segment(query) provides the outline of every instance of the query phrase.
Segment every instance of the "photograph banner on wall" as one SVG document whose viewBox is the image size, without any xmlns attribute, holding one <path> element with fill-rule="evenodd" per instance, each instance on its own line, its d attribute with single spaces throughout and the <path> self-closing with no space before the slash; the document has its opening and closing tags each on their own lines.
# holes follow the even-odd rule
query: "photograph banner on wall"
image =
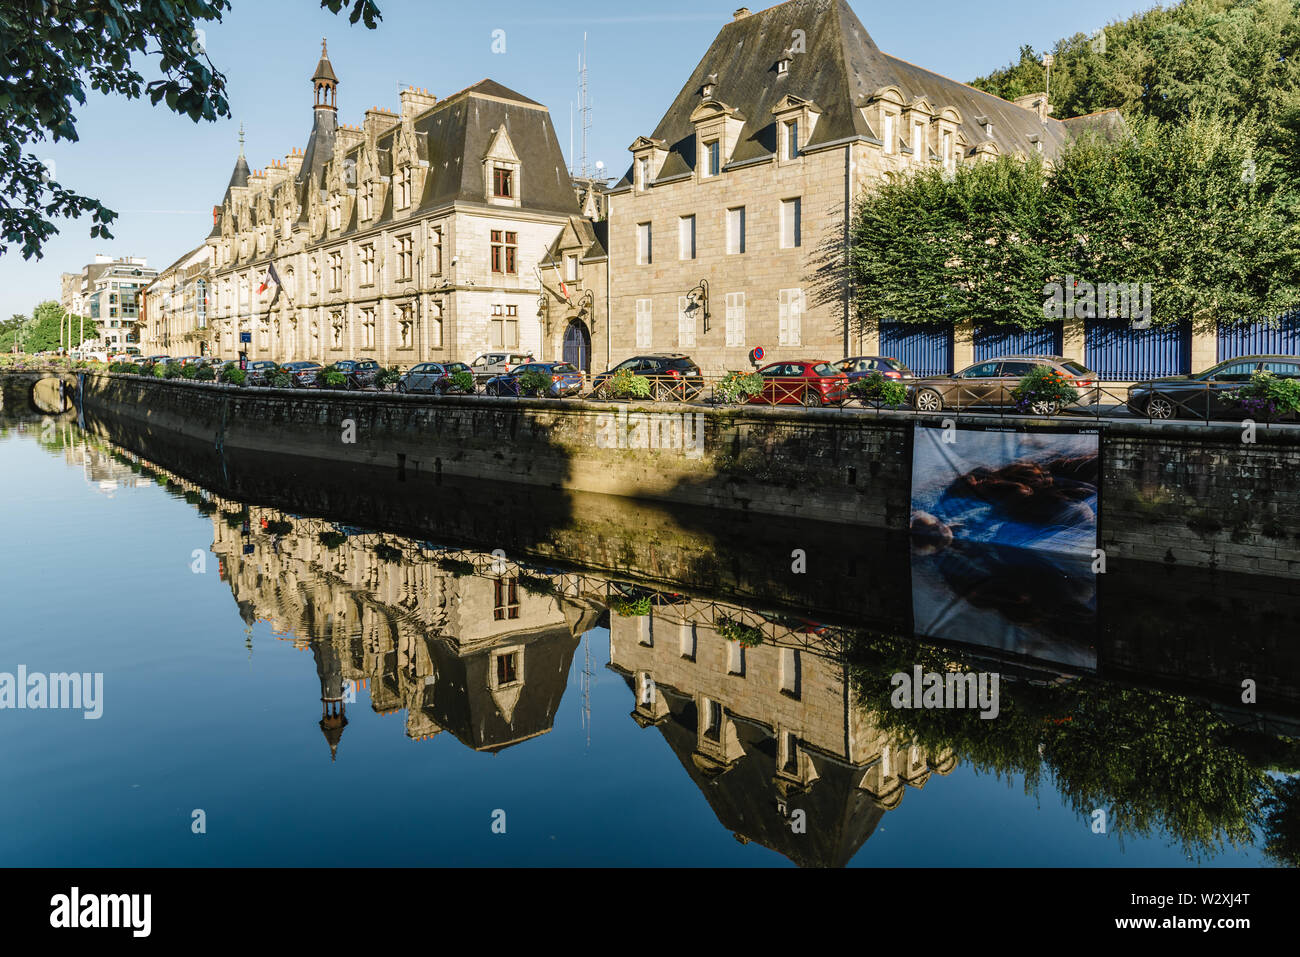
<svg viewBox="0 0 1300 957">
<path fill-rule="evenodd" d="M 1096 579 L 1092 566 L 1097 545 L 1099 496 L 1099 435 L 1094 431 L 1036 433 L 947 429 L 916 426 L 911 503 L 913 610 L 916 634 L 927 638 L 993 648 L 1078 669 L 1095 669 Z"/>
</svg>

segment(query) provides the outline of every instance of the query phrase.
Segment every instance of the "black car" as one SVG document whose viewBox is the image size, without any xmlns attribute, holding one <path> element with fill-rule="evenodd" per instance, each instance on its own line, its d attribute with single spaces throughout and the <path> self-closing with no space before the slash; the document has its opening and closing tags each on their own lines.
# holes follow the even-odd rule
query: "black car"
<svg viewBox="0 0 1300 957">
<path fill-rule="evenodd" d="M 297 361 L 284 364 L 281 368 L 290 374 L 295 388 L 311 388 L 315 386 L 317 379 L 324 367 L 318 362 L 310 361 Z"/>
<path fill-rule="evenodd" d="M 699 397 L 704 387 L 704 381 L 700 370 L 690 357 L 683 354 L 648 354 L 629 358 L 594 378 L 591 395 L 601 398 L 607 389 L 607 383 L 612 376 L 621 370 L 629 370 L 635 375 L 649 378 L 651 382 L 651 397 L 658 400 L 693 401 Z"/>
<path fill-rule="evenodd" d="M 374 386 L 377 378 L 382 370 L 382 366 L 374 359 L 354 359 L 352 360 L 341 360 L 332 364 L 335 370 L 345 375 L 346 379 L 345 388 L 352 390 L 366 389 Z M 324 388 L 323 381 L 319 381 L 318 386 Z"/>
<path fill-rule="evenodd" d="M 404 393 L 424 393 L 442 395 L 462 392 L 461 388 L 451 378 L 458 372 L 468 373 L 471 377 L 468 393 L 474 393 L 473 371 L 465 363 L 455 362 L 447 363 L 427 362 L 418 364 L 403 374 L 397 384 L 397 391 Z"/>
<path fill-rule="evenodd" d="M 1129 388 L 1126 404 L 1129 410 L 1139 416 L 1162 420 L 1180 418 L 1237 420 L 1258 415 L 1230 397 L 1234 391 L 1249 383 L 1255 372 L 1269 372 L 1281 378 L 1300 379 L 1300 357 L 1279 355 L 1253 355 L 1226 360 L 1199 374 L 1161 378 L 1135 384 Z M 1281 417 L 1291 419 L 1295 416 L 1288 413 Z"/>
</svg>

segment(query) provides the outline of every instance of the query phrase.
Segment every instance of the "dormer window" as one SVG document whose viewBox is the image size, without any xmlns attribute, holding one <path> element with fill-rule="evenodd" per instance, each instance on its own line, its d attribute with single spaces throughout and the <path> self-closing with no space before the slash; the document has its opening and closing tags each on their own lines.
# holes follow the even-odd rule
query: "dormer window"
<svg viewBox="0 0 1300 957">
<path fill-rule="evenodd" d="M 1030 141 L 1034 146 L 1036 152 L 1041 154 L 1043 149 L 1041 136 L 1038 134 L 1032 134 L 1029 138 Z"/>
<path fill-rule="evenodd" d="M 643 157 L 637 160 L 637 185 L 640 190 L 644 190 L 648 188 L 650 179 L 650 161 L 648 157 Z"/>
<path fill-rule="evenodd" d="M 713 140 L 705 144 L 705 168 L 704 175 L 708 177 L 719 176 L 721 169 L 721 145 L 719 140 Z"/>
<path fill-rule="evenodd" d="M 717 74 L 711 74 L 705 78 L 701 91 L 703 99 L 709 99 L 713 98 L 716 87 Z"/>
<path fill-rule="evenodd" d="M 796 159 L 799 155 L 799 121 L 797 119 L 788 121 L 784 125 L 785 159 Z"/>
<path fill-rule="evenodd" d="M 363 220 L 370 220 L 373 215 L 373 210 L 374 188 L 373 184 L 367 183 L 360 192 L 359 202 L 360 210 L 360 218 Z"/>
<path fill-rule="evenodd" d="M 494 168 L 493 185 L 494 197 L 499 198 L 513 198 L 513 170 L 506 167 L 498 166 Z"/>
<path fill-rule="evenodd" d="M 921 162 L 925 160 L 925 131 L 924 124 L 920 122 L 916 122 L 913 126 L 912 137 L 912 151 L 914 155 L 914 161 Z"/>
<path fill-rule="evenodd" d="M 787 75 L 792 58 L 791 52 L 787 50 L 781 55 L 776 64 L 776 70 L 778 75 Z"/>
<path fill-rule="evenodd" d="M 410 170 L 404 166 L 396 172 L 394 178 L 394 206 L 398 209 L 404 209 L 410 206 Z"/>
<path fill-rule="evenodd" d="M 896 145 L 896 114 L 886 112 L 884 118 L 882 135 L 883 141 L 883 151 L 886 153 L 893 153 Z"/>
</svg>

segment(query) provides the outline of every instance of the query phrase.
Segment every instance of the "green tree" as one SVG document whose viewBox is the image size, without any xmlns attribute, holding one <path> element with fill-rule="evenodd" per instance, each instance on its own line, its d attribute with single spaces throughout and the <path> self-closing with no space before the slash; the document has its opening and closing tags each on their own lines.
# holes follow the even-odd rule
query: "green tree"
<svg viewBox="0 0 1300 957">
<path fill-rule="evenodd" d="M 1048 322 L 1045 287 L 1075 278 L 1098 283 L 1151 284 L 1151 320 L 1158 325 L 1278 315 L 1300 301 L 1300 235 L 1289 174 L 1259 149 L 1260 131 L 1252 120 L 1232 125 L 1198 114 L 1178 125 L 1138 118 L 1123 138 L 1084 137 L 1066 147 L 1050 170 L 1038 160 L 1007 157 L 958 169 L 951 177 L 937 170 L 886 182 L 860 199 L 854 212 L 847 268 L 855 323 L 860 327 L 882 320 L 1004 322 L 1028 328 Z"/>
<path fill-rule="evenodd" d="M 85 104 L 87 90 L 135 99 L 143 96 L 197 122 L 230 115 L 225 78 L 208 58 L 199 25 L 219 20 L 231 7 L 229 0 L 117 0 L 101 3 L 39 2 L 0 0 L 0 254 L 18 243 L 25 258 L 40 257 L 45 242 L 57 231 L 53 219 L 92 216 L 91 237 L 112 238 L 108 228 L 118 215 L 94 198 L 82 195 L 60 184 L 29 149 L 45 139 L 77 140 L 75 106 Z M 373 0 L 321 0 L 320 6 L 336 14 L 350 4 L 350 21 L 374 29 L 382 15 Z M 147 82 L 136 66 L 137 60 L 154 59 L 161 77 Z"/>
</svg>

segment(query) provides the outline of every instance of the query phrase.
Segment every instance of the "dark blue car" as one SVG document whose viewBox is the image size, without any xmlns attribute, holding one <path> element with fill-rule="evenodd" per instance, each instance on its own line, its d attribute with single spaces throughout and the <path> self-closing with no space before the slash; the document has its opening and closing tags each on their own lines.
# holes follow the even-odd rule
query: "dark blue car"
<svg viewBox="0 0 1300 957">
<path fill-rule="evenodd" d="M 582 372 L 569 362 L 535 362 L 518 366 L 503 374 L 489 379 L 484 386 L 484 394 L 491 396 L 519 396 L 525 393 L 521 380 L 529 373 L 539 373 L 550 378 L 550 384 L 544 391 L 527 393 L 543 397 L 558 398 L 581 394 L 585 385 L 585 378 Z"/>
</svg>

